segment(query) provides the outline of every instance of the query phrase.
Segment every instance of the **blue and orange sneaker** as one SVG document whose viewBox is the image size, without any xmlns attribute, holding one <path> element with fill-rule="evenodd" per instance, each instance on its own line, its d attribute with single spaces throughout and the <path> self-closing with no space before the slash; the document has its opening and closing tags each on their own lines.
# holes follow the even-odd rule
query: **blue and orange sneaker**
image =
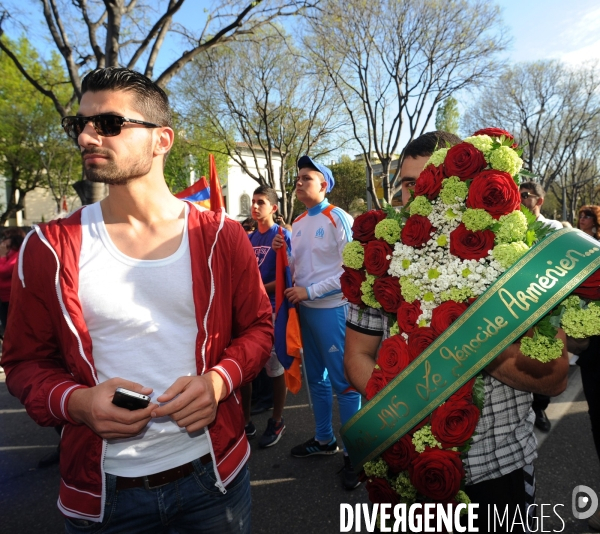
<svg viewBox="0 0 600 534">
<path fill-rule="evenodd" d="M 279 423 L 276 423 L 273 418 L 269 418 L 267 428 L 258 443 L 259 448 L 265 448 L 270 447 L 276 444 L 281 438 L 286 428 L 284 422 L 283 417 Z"/>
</svg>

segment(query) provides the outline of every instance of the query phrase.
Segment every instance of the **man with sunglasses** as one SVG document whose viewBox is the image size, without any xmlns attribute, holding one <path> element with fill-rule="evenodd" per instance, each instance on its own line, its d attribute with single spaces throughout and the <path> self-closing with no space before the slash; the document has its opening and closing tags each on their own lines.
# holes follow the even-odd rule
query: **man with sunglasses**
<svg viewBox="0 0 600 534">
<path fill-rule="evenodd" d="M 108 185 L 108 197 L 62 220 L 36 226 L 25 240 L 14 286 L 14 306 L 2 358 L 8 389 L 24 403 L 29 414 L 41 425 L 64 425 L 61 444 L 61 481 L 58 507 L 66 517 L 66 532 L 183 532 L 250 532 L 250 486 L 246 464 L 249 454 L 238 388 L 255 377 L 268 359 L 273 340 L 270 303 L 261 283 L 256 258 L 240 224 L 225 217 L 224 209 L 215 213 L 178 200 L 168 190 L 162 170 L 174 138 L 167 94 L 141 74 L 120 67 L 94 70 L 84 78 L 78 115 L 63 119 L 63 128 L 79 145 L 87 179 Z M 117 387 L 130 390 L 133 396 L 151 396 L 148 406 L 130 410 L 111 403 Z"/>
<path fill-rule="evenodd" d="M 521 202 L 536 218 L 540 222 L 554 230 L 558 230 L 564 228 L 559 221 L 545 218 L 541 212 L 541 208 L 544 202 L 545 195 L 545 191 L 541 185 L 537 182 L 529 181 L 520 184 L 520 190 Z M 534 393 L 532 407 L 535 413 L 535 426 L 543 432 L 549 432 L 551 428 L 551 423 L 545 412 L 550 402 L 550 397 L 548 396 Z"/>
</svg>

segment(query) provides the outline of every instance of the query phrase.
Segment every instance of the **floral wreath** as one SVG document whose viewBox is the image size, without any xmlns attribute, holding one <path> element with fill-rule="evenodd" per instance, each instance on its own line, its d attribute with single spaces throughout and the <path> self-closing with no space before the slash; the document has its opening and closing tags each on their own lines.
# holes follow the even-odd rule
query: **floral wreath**
<svg viewBox="0 0 600 534">
<path fill-rule="evenodd" d="M 373 372 L 366 386 L 366 398 L 370 400 L 416 358 L 496 280 L 537 242 L 553 230 L 539 222 L 520 202 L 519 182 L 528 173 L 522 170 L 521 151 L 509 132 L 496 128 L 481 129 L 458 145 L 435 150 L 417 180 L 412 200 L 399 211 L 386 205 L 383 210 L 372 210 L 356 218 L 353 227 L 353 240 L 343 250 L 344 273 L 341 277 L 341 288 L 348 301 L 360 307 L 380 308 L 392 325 L 389 337 L 382 342 Z M 432 502 L 454 504 L 470 502 L 463 490 L 465 473 L 462 461 L 468 452 L 484 402 L 483 378 L 481 374 L 469 381 L 378 458 L 365 464 L 366 486 L 372 503 L 396 503 Z M 545 363 L 561 356 L 564 343 L 555 336 L 560 326 L 568 336 L 579 338 L 600 334 L 600 271 L 598 271 L 536 325 L 531 333 L 521 338 L 521 353 Z"/>
</svg>

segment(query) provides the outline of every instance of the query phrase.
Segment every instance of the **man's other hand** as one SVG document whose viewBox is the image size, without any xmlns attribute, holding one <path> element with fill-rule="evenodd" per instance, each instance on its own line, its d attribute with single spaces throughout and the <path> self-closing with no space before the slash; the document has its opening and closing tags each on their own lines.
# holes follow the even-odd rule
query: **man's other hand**
<svg viewBox="0 0 600 534">
<path fill-rule="evenodd" d="M 153 418 L 169 416 L 176 422 L 179 427 L 185 427 L 188 433 L 200 430 L 211 423 L 215 419 L 218 402 L 226 396 L 226 388 L 223 380 L 217 372 L 210 371 L 204 375 L 180 377 L 160 396 L 156 400 L 161 403 L 165 403 L 158 407 L 155 406 L 151 413 Z"/>
</svg>

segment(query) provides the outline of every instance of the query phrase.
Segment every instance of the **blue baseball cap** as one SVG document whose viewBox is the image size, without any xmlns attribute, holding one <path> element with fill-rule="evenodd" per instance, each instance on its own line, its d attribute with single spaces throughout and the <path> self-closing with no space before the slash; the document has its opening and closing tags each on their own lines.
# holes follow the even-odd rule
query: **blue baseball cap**
<svg viewBox="0 0 600 534">
<path fill-rule="evenodd" d="M 326 192 L 328 193 L 332 190 L 335 185 L 335 181 L 332 173 L 329 168 L 314 161 L 308 156 L 304 154 L 298 161 L 298 169 L 306 168 L 310 168 L 319 172 L 323 175 L 327 184 Z"/>
</svg>

